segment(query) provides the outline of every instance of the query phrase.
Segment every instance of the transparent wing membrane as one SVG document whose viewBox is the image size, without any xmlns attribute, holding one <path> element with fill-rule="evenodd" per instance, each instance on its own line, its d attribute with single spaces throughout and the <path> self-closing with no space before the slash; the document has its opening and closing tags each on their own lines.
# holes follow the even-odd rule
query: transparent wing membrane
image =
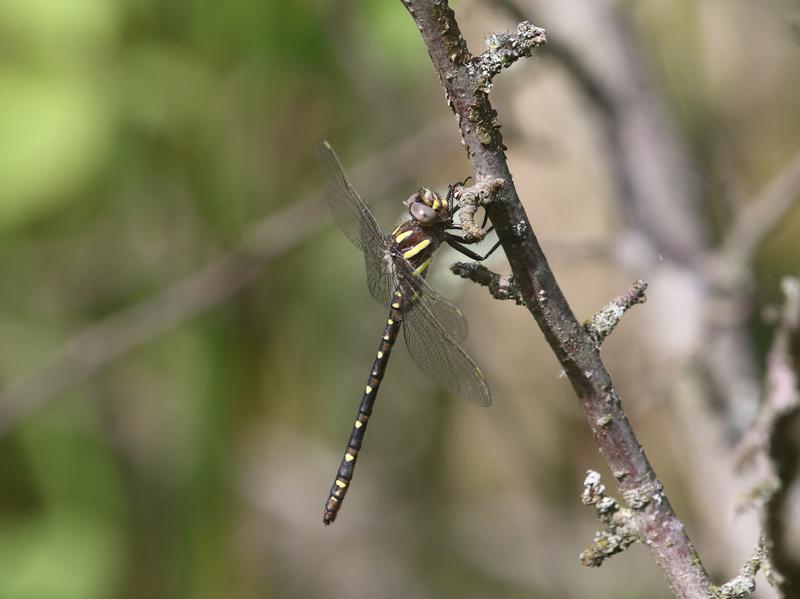
<svg viewBox="0 0 800 599">
<path fill-rule="evenodd" d="M 383 232 L 371 211 L 366 204 L 355 191 L 349 182 L 343 171 L 339 161 L 330 145 L 324 141 L 315 145 L 315 155 L 325 197 L 330 207 L 337 224 L 351 242 L 363 251 L 368 252 L 385 244 Z"/>
<path fill-rule="evenodd" d="M 394 272 L 386 258 L 385 250 L 383 247 L 378 250 L 365 252 L 365 262 L 368 288 L 373 298 L 387 308 L 391 303 L 393 294 L 396 288 L 396 282 Z"/>
<path fill-rule="evenodd" d="M 405 313 L 403 327 L 406 344 L 413 362 L 427 376 L 455 395 L 462 397 L 482 406 L 488 406 L 491 402 L 490 394 L 483 375 L 475 362 L 458 343 L 447 336 L 425 302 L 415 302 Z"/>
<path fill-rule="evenodd" d="M 409 263 L 400 256 L 397 256 L 394 263 L 397 276 L 402 282 L 405 287 L 413 291 L 413 295 L 421 302 L 425 304 L 428 311 L 439 324 L 444 332 L 454 341 L 461 344 L 468 336 L 468 324 L 462 312 L 448 300 L 436 291 L 420 276 L 414 271 Z"/>
<path fill-rule="evenodd" d="M 401 290 L 404 298 L 402 303 L 404 315 L 403 327 L 407 346 L 413 361 L 424 374 L 454 394 L 481 405 L 489 405 L 491 401 L 488 389 L 482 374 L 473 360 L 460 345 L 467 337 L 468 329 L 467 322 L 460 310 L 428 285 L 424 278 L 417 274 L 409 262 L 397 253 L 392 254 L 387 240 L 370 209 L 350 185 L 333 150 L 327 142 L 322 142 L 314 148 L 325 197 L 337 224 L 352 243 L 364 252 L 368 287 L 373 298 L 386 307 L 396 300 L 395 291 Z"/>
</svg>

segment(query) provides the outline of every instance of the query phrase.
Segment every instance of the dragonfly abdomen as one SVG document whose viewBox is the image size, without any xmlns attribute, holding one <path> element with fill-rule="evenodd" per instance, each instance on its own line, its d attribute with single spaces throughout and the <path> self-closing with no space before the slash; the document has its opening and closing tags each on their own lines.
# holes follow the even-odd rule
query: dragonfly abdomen
<svg viewBox="0 0 800 599">
<path fill-rule="evenodd" d="M 325 504 L 323 523 L 328 525 L 335 520 L 353 476 L 355 466 L 369 419 L 373 409 L 376 397 L 386 369 L 391 351 L 397 339 L 400 329 L 403 316 L 400 293 L 396 291 L 390 309 L 388 321 L 375 359 L 372 366 L 354 425 L 349 439 L 347 448 L 340 464 L 337 475 Z"/>
</svg>

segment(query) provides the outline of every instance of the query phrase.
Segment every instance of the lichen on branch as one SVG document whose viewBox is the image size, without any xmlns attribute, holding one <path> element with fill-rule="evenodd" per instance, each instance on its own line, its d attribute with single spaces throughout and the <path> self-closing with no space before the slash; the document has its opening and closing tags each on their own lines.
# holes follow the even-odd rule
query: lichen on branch
<svg viewBox="0 0 800 599">
<path fill-rule="evenodd" d="M 490 91 L 493 78 L 504 69 L 509 67 L 520 58 L 531 56 L 532 51 L 538 46 L 546 43 L 546 33 L 544 29 L 534 26 L 526 20 L 518 24 L 516 34 L 509 32 L 491 34 L 486 40 L 487 48 L 484 52 L 466 63 L 467 71 L 479 89 L 487 93 Z"/>
<path fill-rule="evenodd" d="M 600 474 L 590 469 L 584 481 L 584 489 L 580 499 L 584 505 L 594 505 L 599 519 L 607 528 L 596 533 L 594 541 L 580 555 L 580 559 L 583 565 L 591 567 L 599 567 L 606 558 L 621 552 L 629 546 L 640 540 L 633 524 L 632 510 L 621 507 L 616 500 L 606 495 L 606 488 L 601 482 Z"/>
<path fill-rule="evenodd" d="M 646 301 L 645 292 L 647 288 L 647 282 L 638 279 L 629 290 L 612 300 L 584 324 L 586 331 L 595 342 L 596 346 L 599 347 L 621 320 L 627 310 L 635 305 Z"/>
</svg>

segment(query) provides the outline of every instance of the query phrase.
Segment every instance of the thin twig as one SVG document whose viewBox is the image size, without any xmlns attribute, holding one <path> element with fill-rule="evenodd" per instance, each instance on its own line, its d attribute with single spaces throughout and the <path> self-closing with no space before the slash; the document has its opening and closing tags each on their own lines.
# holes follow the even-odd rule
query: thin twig
<svg viewBox="0 0 800 599">
<path fill-rule="evenodd" d="M 585 325 L 588 334 L 594 339 L 598 348 L 605 339 L 614 329 L 621 320 L 626 311 L 633 306 L 646 301 L 645 292 L 648 284 L 644 281 L 638 279 L 629 290 L 612 300 L 590 319 Z"/>
<path fill-rule="evenodd" d="M 490 270 L 486 267 L 480 264 L 473 262 L 456 262 L 450 266 L 450 270 L 456 275 L 487 287 L 490 293 L 495 299 L 502 300 L 513 300 L 518 305 L 524 305 L 523 299 L 518 290 L 511 275 L 501 275 Z"/>
<path fill-rule="evenodd" d="M 721 586 L 717 591 L 716 596 L 720 599 L 747 599 L 755 591 L 756 587 L 755 577 L 759 570 L 765 565 L 767 558 L 765 544 L 762 538 L 751 556 L 744 564 L 735 578 Z"/>
<path fill-rule="evenodd" d="M 0 438 L 16 425 L 116 360 L 214 306 L 219 304 L 256 279 L 270 261 L 309 239 L 328 222 L 327 212 L 315 192 L 257 223 L 238 248 L 142 302 L 133 305 L 80 331 L 41 363 L 0 390 Z M 427 125 L 423 130 L 376 154 L 353 170 L 355 178 L 364 182 L 362 189 L 369 195 L 378 194 L 391 189 L 404 179 L 412 175 L 416 166 L 436 157 L 440 150 L 434 150 L 449 126 L 449 120 Z"/>
<path fill-rule="evenodd" d="M 598 531 L 592 544 L 580 554 L 580 559 L 583 565 L 593 567 L 599 567 L 605 559 L 623 551 L 632 544 L 640 540 L 634 524 L 634 515 L 632 509 L 621 507 L 617 501 L 606 495 L 606 488 L 601 482 L 600 474 L 590 469 L 584 481 L 584 490 L 581 496 L 581 500 L 584 505 L 594 505 L 598 514 L 598 518 L 607 528 L 602 531 Z"/>
<path fill-rule="evenodd" d="M 575 317 L 552 273 L 520 201 L 507 164 L 494 110 L 486 94 L 464 65 L 473 60 L 462 37 L 453 12 L 444 0 L 403 0 L 421 34 L 444 88 L 448 102 L 457 117 L 463 141 L 478 181 L 492 178 L 505 180 L 503 201 L 487 205 L 487 212 L 500 237 L 516 283 L 529 310 L 539 325 L 577 394 L 600 449 L 631 508 L 641 513 L 641 537 L 664 574 L 672 591 L 679 597 L 701 597 L 710 595 L 712 584 L 684 528 L 663 492 L 652 492 L 661 486 L 625 415 L 611 379 L 601 360 L 597 346 Z"/>
<path fill-rule="evenodd" d="M 468 71 L 480 90 L 486 93 L 490 91 L 493 78 L 504 69 L 509 67 L 520 58 L 531 56 L 532 51 L 544 42 L 545 38 L 544 30 L 534 26 L 526 21 L 521 21 L 518 25 L 516 35 L 509 32 L 493 34 L 487 39 L 487 48 L 483 53 L 466 64 Z"/>
</svg>

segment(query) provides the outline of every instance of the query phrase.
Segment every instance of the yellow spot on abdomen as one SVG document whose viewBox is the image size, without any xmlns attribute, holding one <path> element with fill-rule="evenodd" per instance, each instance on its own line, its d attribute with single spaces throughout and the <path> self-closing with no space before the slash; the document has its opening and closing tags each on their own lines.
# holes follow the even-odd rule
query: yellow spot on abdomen
<svg viewBox="0 0 800 599">
<path fill-rule="evenodd" d="M 431 243 L 431 239 L 425 239 L 403 254 L 403 258 L 409 259 L 416 255 L 423 250 L 428 247 Z"/>
<path fill-rule="evenodd" d="M 384 355 L 385 354 L 381 351 L 378 351 L 377 356 L 378 359 L 382 359 Z"/>
<path fill-rule="evenodd" d="M 356 420 L 354 425 L 356 429 L 360 429 L 363 425 L 363 423 L 357 420 Z"/>
<path fill-rule="evenodd" d="M 394 323 L 395 322 L 391 319 L 388 319 L 387 322 L 388 325 L 393 325 Z"/>
<path fill-rule="evenodd" d="M 348 453 L 349 454 L 345 454 L 345 460 L 346 462 L 350 462 L 354 460 L 355 458 L 354 456 Z"/>
<path fill-rule="evenodd" d="M 413 231 L 405 231 L 395 237 L 395 242 L 400 243 L 411 235 L 412 235 Z"/>
<path fill-rule="evenodd" d="M 342 489 L 346 488 L 347 486 L 347 482 L 337 479 L 335 482 L 336 486 L 337 486 Z"/>
<path fill-rule="evenodd" d="M 398 309 L 400 308 L 400 304 L 397 302 L 393 303 L 392 302 L 392 307 Z"/>
<path fill-rule="evenodd" d="M 366 394 L 370 394 L 372 392 L 373 388 L 369 385 L 367 385 L 365 389 Z"/>
</svg>

